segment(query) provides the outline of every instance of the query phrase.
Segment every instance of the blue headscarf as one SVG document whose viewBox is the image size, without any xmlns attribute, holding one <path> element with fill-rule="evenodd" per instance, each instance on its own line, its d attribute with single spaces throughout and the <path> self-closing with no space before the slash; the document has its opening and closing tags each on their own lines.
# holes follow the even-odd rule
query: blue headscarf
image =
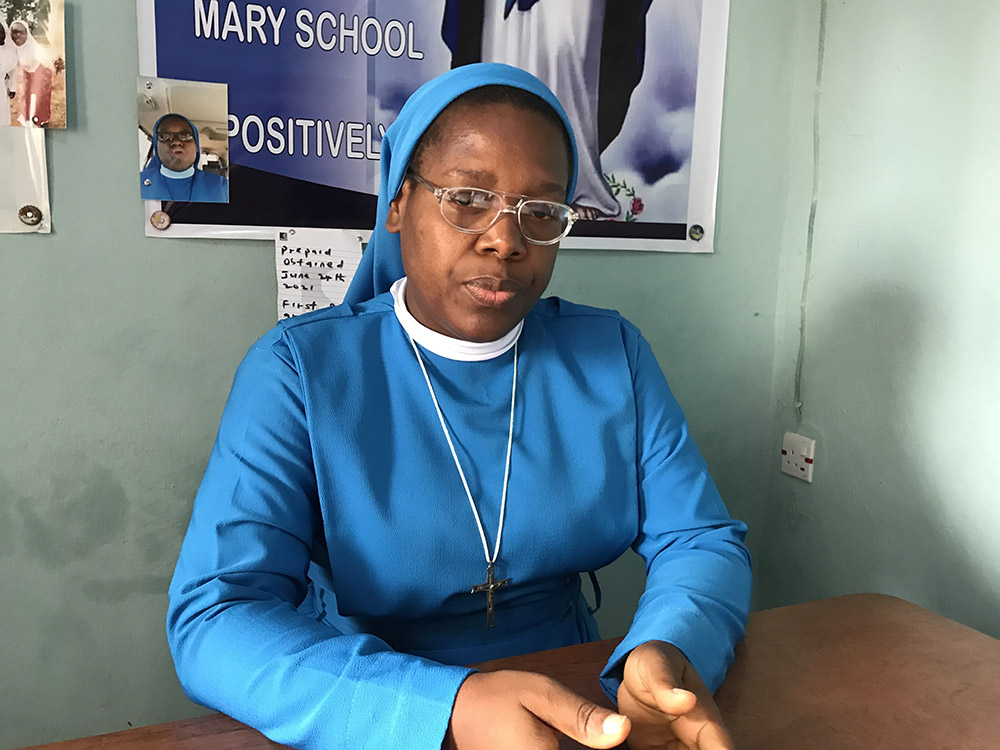
<svg viewBox="0 0 1000 750">
<path fill-rule="evenodd" d="M 525 90 L 538 96 L 552 107 L 562 121 L 569 136 L 572 153 L 571 171 L 567 189 L 567 201 L 573 195 L 578 167 L 576 142 L 570 121 L 555 95 L 539 79 L 523 70 L 501 63 L 477 63 L 456 68 L 424 84 L 407 100 L 396 119 L 381 140 L 380 186 L 375 227 L 358 268 L 345 297 L 347 304 L 357 304 L 387 291 L 395 281 L 404 276 L 399 235 L 387 231 L 385 227 L 390 204 L 401 188 L 414 150 L 421 137 L 437 116 L 456 98 L 473 89 L 491 85 L 503 85 Z"/>
</svg>

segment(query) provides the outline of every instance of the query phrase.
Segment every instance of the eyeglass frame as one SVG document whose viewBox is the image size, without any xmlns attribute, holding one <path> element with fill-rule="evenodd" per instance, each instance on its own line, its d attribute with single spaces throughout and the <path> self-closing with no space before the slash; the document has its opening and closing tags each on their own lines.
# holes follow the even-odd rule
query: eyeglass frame
<svg viewBox="0 0 1000 750">
<path fill-rule="evenodd" d="M 168 132 L 161 133 L 157 131 L 156 138 L 157 142 L 162 143 L 172 143 L 175 141 L 181 143 L 189 143 L 195 140 L 195 137 L 193 133 L 185 132 L 176 132 L 172 133 Z"/>
<path fill-rule="evenodd" d="M 463 234 L 480 235 L 486 233 L 499 219 L 504 213 L 512 213 L 516 217 L 518 229 L 524 239 L 533 245 L 550 246 L 559 243 L 568 235 L 576 221 L 580 219 L 580 215 L 569 205 L 561 202 L 519 194 L 485 188 L 466 186 L 440 187 L 433 184 L 411 169 L 407 169 L 406 174 L 433 194 L 438 202 L 442 217 L 449 226 Z M 472 190 L 491 193 L 499 196 L 505 201 L 512 197 L 519 198 L 518 202 L 512 205 L 508 203 L 500 209 L 488 225 L 482 229 L 468 229 L 457 226 L 444 215 L 443 197 L 449 190 Z M 526 202 L 541 202 L 565 207 L 568 211 L 567 224 L 562 234 L 553 240 L 543 241 L 532 240 L 525 236 L 521 223 L 520 211 Z"/>
</svg>

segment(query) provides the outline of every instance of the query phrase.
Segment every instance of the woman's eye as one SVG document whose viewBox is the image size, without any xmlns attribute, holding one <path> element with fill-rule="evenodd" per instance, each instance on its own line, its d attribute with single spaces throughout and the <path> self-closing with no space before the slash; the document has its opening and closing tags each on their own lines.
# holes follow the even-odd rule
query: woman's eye
<svg viewBox="0 0 1000 750">
<path fill-rule="evenodd" d="M 448 196 L 448 201 L 459 207 L 466 208 L 484 209 L 489 207 L 493 200 L 492 194 L 482 191 L 467 189 L 460 190 L 452 190 Z"/>
<path fill-rule="evenodd" d="M 529 203 L 524 207 L 528 215 L 531 219 L 546 220 L 557 218 L 558 211 L 556 207 L 545 203 Z"/>
</svg>

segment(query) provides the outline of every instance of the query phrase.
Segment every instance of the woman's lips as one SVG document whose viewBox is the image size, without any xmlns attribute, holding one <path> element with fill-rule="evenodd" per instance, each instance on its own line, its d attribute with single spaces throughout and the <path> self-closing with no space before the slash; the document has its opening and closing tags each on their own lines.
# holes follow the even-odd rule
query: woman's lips
<svg viewBox="0 0 1000 750">
<path fill-rule="evenodd" d="M 473 298 L 482 305 L 489 307 L 501 307 L 509 303 L 516 298 L 522 289 L 521 285 L 512 280 L 483 277 L 466 282 L 465 287 Z"/>
</svg>

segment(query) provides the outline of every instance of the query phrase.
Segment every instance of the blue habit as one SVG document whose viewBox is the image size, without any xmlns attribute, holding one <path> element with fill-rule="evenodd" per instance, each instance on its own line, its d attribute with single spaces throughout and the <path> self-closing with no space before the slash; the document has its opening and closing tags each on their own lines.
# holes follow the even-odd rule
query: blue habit
<svg viewBox="0 0 1000 750">
<path fill-rule="evenodd" d="M 497 593 L 496 629 L 484 627 L 485 595 L 468 592 L 485 578 L 485 559 L 476 526 L 413 351 L 386 294 L 356 307 L 342 306 L 283 322 L 251 349 L 237 373 L 171 586 L 169 633 L 180 679 L 190 697 L 259 729 L 276 741 L 298 747 L 440 747 L 456 691 L 467 673 L 464 664 L 595 639 L 598 632 L 580 592 L 580 572 L 601 568 L 631 546 L 645 558 L 649 577 L 633 625 L 610 664 L 647 639 L 666 640 L 680 647 L 711 689 L 720 685 L 749 606 L 749 563 L 742 541 L 746 527 L 730 519 L 648 345 L 635 328 L 616 314 L 547 298 L 528 315 L 519 342 L 519 383 L 508 505 L 498 575 L 513 580 Z M 422 351 L 492 547 L 496 533 L 510 404 L 512 351 L 486 362 L 456 362 Z M 618 683 L 606 673 L 603 687 L 614 697 Z"/>
</svg>

